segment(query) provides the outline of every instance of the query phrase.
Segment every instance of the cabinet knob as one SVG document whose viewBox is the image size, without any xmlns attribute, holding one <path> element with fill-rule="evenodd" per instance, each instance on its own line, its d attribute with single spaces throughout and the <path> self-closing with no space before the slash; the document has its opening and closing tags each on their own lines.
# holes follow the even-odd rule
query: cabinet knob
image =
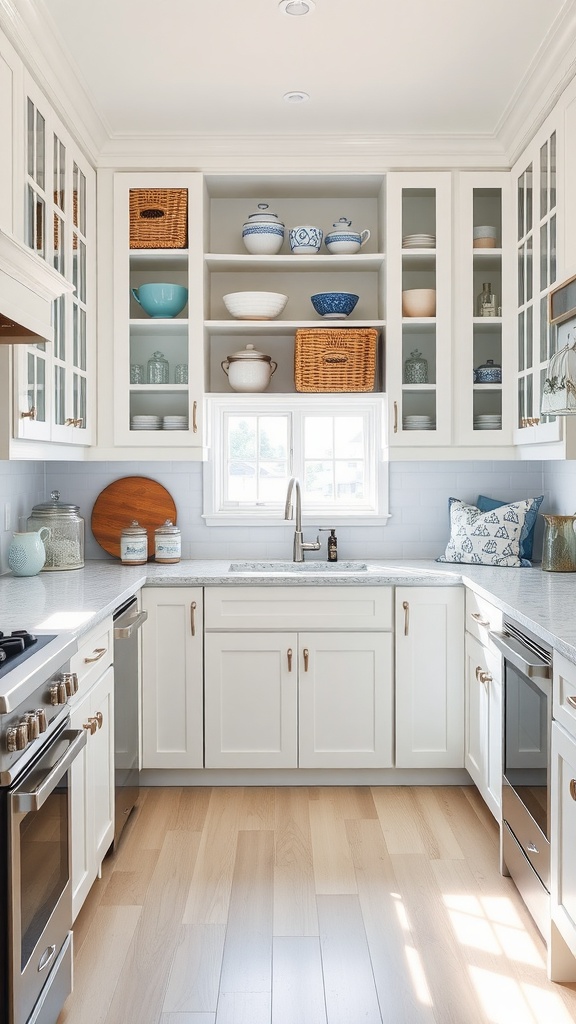
<svg viewBox="0 0 576 1024">
<path fill-rule="evenodd" d="M 293 653 L 291 648 L 288 648 L 287 653 L 288 671 L 291 672 L 292 670 L 292 659 Z"/>
<path fill-rule="evenodd" d="M 571 695 L 567 695 L 569 696 L 566 696 L 566 703 L 572 708 L 576 710 L 576 696 Z"/>
<path fill-rule="evenodd" d="M 193 601 L 191 604 L 190 609 L 191 631 L 191 635 L 194 636 L 196 635 L 195 616 L 197 606 L 197 602 Z"/>
<path fill-rule="evenodd" d="M 473 618 L 477 621 L 479 625 L 486 627 L 490 627 L 490 622 L 483 618 L 481 614 L 477 612 L 471 612 L 472 618 Z"/>
<path fill-rule="evenodd" d="M 103 714 L 101 711 L 97 711 L 94 717 L 96 718 L 97 724 L 98 729 L 102 728 L 103 722 Z"/>
<path fill-rule="evenodd" d="M 409 631 L 409 602 L 405 600 L 402 605 L 404 612 L 404 635 L 408 637 Z"/>
<path fill-rule="evenodd" d="M 394 417 L 393 422 L 393 432 L 396 433 L 398 432 L 398 405 L 397 401 L 394 401 L 393 406 Z"/>
<path fill-rule="evenodd" d="M 306 673 L 308 671 L 309 659 L 309 650 L 306 648 L 303 649 L 304 669 Z"/>
<path fill-rule="evenodd" d="M 87 722 L 83 723 L 83 728 L 91 733 L 89 734 L 92 735 L 97 731 L 98 725 L 97 719 L 94 717 L 89 717 Z"/>
<path fill-rule="evenodd" d="M 192 428 L 194 433 L 197 433 L 198 428 L 197 421 L 197 408 L 198 404 L 196 400 L 193 401 L 192 416 Z"/>
<path fill-rule="evenodd" d="M 480 683 L 485 685 L 493 680 L 492 675 L 488 672 L 482 669 L 481 666 L 476 666 L 476 678 Z"/>
<path fill-rule="evenodd" d="M 571 779 L 569 785 L 569 790 L 571 798 L 575 801 L 576 801 L 576 779 Z"/>
<path fill-rule="evenodd" d="M 20 413 L 21 418 L 28 418 L 35 421 L 36 415 L 36 407 L 32 406 L 29 411 Z"/>
<path fill-rule="evenodd" d="M 86 664 L 96 662 L 102 658 L 106 652 L 108 648 L 95 648 L 92 656 L 83 658 Z"/>
</svg>

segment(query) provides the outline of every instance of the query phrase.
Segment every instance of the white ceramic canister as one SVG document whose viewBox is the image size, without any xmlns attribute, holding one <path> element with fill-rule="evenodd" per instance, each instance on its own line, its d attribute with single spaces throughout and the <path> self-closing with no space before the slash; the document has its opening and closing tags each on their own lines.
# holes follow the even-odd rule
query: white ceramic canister
<svg viewBox="0 0 576 1024">
<path fill-rule="evenodd" d="M 255 349 L 253 344 L 247 344 L 245 349 L 229 356 L 221 363 L 221 367 L 228 377 L 230 386 L 234 391 L 243 392 L 264 392 L 268 386 L 271 378 L 277 367 L 277 363 L 268 355 L 262 353 Z"/>
<path fill-rule="evenodd" d="M 133 520 L 130 526 L 124 528 L 121 533 L 120 541 L 121 563 L 128 565 L 141 565 L 147 563 L 148 553 L 148 541 L 146 529 L 139 524 L 137 520 Z"/>
<path fill-rule="evenodd" d="M 181 533 L 179 528 L 173 524 L 171 520 L 167 519 L 164 524 L 155 529 L 155 561 L 159 563 L 166 564 L 176 563 L 180 561 L 181 555 Z"/>
<path fill-rule="evenodd" d="M 46 559 L 46 551 L 43 540 L 50 537 L 50 530 L 43 526 L 40 530 L 36 531 L 14 533 L 8 551 L 8 564 L 14 576 L 25 577 L 37 575 L 44 566 Z"/>
<path fill-rule="evenodd" d="M 270 212 L 268 204 L 260 203 L 256 212 L 250 214 L 247 221 L 242 226 L 242 240 L 247 251 L 252 254 L 273 255 L 280 253 L 285 235 L 285 226 L 276 213 Z"/>
</svg>

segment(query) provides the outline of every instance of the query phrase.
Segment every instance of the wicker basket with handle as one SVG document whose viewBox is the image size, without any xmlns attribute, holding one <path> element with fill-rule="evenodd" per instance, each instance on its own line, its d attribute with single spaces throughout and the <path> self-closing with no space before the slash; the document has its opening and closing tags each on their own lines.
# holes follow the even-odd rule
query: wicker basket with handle
<svg viewBox="0 0 576 1024">
<path fill-rule="evenodd" d="M 294 356 L 295 386 L 297 392 L 369 392 L 374 390 L 375 380 L 378 331 L 373 328 L 351 329 L 301 328 L 296 330 Z"/>
<path fill-rule="evenodd" d="M 130 249 L 160 248 L 185 248 L 187 244 L 187 188 L 166 188 L 164 189 L 130 189 L 129 211 L 130 215 Z"/>
</svg>

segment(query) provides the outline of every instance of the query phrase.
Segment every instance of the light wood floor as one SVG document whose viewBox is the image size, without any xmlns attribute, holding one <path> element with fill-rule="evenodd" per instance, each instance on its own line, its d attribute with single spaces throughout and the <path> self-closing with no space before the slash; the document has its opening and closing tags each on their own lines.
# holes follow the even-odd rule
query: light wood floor
<svg viewBox="0 0 576 1024">
<path fill-rule="evenodd" d="M 569 1024 L 576 1021 L 576 986 L 550 984 L 545 977 L 545 948 L 510 880 L 498 874 L 498 828 L 474 788 L 305 787 L 301 788 L 177 788 L 146 790 L 129 822 L 117 854 L 105 861 L 102 879 L 95 884 L 75 925 L 75 988 L 57 1024 Z"/>
</svg>

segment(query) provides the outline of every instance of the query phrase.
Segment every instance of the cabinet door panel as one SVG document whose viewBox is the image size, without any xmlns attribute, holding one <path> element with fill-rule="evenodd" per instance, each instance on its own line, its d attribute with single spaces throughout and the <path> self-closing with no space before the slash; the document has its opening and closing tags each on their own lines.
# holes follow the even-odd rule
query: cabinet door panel
<svg viewBox="0 0 576 1024">
<path fill-rule="evenodd" d="M 576 957 L 576 860 L 574 854 L 576 847 L 576 802 L 572 794 L 576 777 L 576 741 L 563 727 L 554 722 L 552 728 L 552 773 L 551 832 L 552 857 L 551 862 L 551 900 L 552 918 L 572 952 Z"/>
<path fill-rule="evenodd" d="M 396 588 L 396 766 L 404 768 L 464 767 L 464 593 L 462 588 L 416 588 Z"/>
<path fill-rule="evenodd" d="M 114 671 L 111 665 L 95 687 L 91 699 L 91 715 L 101 721 L 94 735 L 90 737 L 93 778 L 94 827 L 94 842 L 96 862 L 99 866 L 113 839 L 114 830 Z"/>
<path fill-rule="evenodd" d="M 297 767 L 297 638 L 294 634 L 229 633 L 206 634 L 205 643 L 206 681 L 205 716 L 206 767 Z"/>
<path fill-rule="evenodd" d="M 388 633 L 304 633 L 299 635 L 299 767 L 392 767 L 393 701 L 393 676 L 392 635 Z"/>
<path fill-rule="evenodd" d="M 335 587 L 317 586 L 295 587 L 238 587 L 207 588 L 205 593 L 206 609 L 206 629 L 292 629 L 297 630 L 311 628 L 326 629 L 390 629 L 392 625 L 392 587 Z"/>
<path fill-rule="evenodd" d="M 87 742 L 73 762 L 71 770 L 71 862 L 72 897 L 73 919 L 77 915 L 95 878 L 92 835 L 93 835 L 93 820 L 91 810 L 90 789 L 91 783 L 89 742 Z M 88 695 L 83 701 L 75 706 L 71 713 L 70 725 L 73 730 L 82 729 L 90 714 L 90 700 Z"/>
</svg>

